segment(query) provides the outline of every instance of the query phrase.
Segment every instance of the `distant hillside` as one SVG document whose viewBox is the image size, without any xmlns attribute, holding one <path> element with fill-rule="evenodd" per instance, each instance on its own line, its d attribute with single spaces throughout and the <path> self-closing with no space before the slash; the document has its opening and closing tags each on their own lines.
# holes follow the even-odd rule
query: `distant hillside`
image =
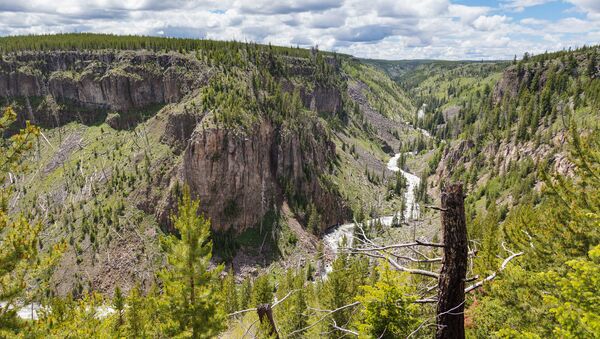
<svg viewBox="0 0 600 339">
<path fill-rule="evenodd" d="M 389 60 L 361 59 L 365 63 L 373 65 L 385 71 L 387 75 L 401 85 L 405 90 L 409 90 L 419 86 L 424 81 L 432 76 L 447 72 L 468 65 L 482 64 L 486 65 L 495 64 L 502 64 L 506 62 L 502 61 L 471 61 L 467 60 L 463 61 L 433 60 Z"/>
</svg>

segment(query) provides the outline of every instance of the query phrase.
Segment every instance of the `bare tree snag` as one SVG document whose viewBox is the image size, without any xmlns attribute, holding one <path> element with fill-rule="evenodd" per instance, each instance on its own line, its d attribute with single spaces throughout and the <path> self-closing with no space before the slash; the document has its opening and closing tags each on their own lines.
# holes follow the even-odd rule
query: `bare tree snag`
<svg viewBox="0 0 600 339">
<path fill-rule="evenodd" d="M 269 331 L 269 335 L 270 337 L 279 338 L 275 324 L 272 312 L 272 309 L 270 304 L 262 304 L 257 307 L 257 311 L 260 322 L 264 325 L 266 320 L 267 322 L 268 320 L 268 325 L 270 329 Z"/>
<path fill-rule="evenodd" d="M 464 200 L 462 183 L 448 185 L 442 189 L 441 198 L 442 224 L 442 230 L 444 249 L 442 264 L 438 285 L 437 323 L 436 338 L 440 339 L 455 338 L 465 338 L 464 325 L 464 319 L 465 283 L 467 267 L 468 251 L 467 233 L 464 206 Z"/>
</svg>

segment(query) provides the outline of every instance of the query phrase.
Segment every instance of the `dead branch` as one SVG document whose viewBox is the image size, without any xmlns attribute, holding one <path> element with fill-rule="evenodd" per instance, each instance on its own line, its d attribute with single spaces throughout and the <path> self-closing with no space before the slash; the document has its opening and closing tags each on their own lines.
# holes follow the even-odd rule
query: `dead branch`
<svg viewBox="0 0 600 339">
<path fill-rule="evenodd" d="M 440 262 L 442 261 L 442 257 L 429 258 L 429 257 L 422 255 L 426 258 L 424 259 L 417 259 L 412 257 L 399 255 L 395 254 L 390 254 L 392 255 L 398 259 L 400 259 L 416 263 L 429 263 Z M 468 256 L 471 257 L 475 256 L 476 252 L 477 251 L 472 251 L 468 253 Z"/>
<path fill-rule="evenodd" d="M 421 246 L 440 247 L 444 247 L 444 244 L 434 243 L 425 242 L 418 240 L 414 241 L 416 242 L 397 244 L 376 247 L 354 248 L 348 248 L 351 250 L 358 252 L 381 251 L 393 249 L 404 248 L 415 246 Z"/>
<path fill-rule="evenodd" d="M 433 298 L 427 298 L 423 299 L 418 299 L 414 301 L 413 302 L 413 303 L 417 303 L 421 304 L 426 303 L 437 303 L 438 301 L 437 299 Z"/>
<path fill-rule="evenodd" d="M 416 329 L 407 336 L 407 338 L 409 338 L 418 332 L 425 324 L 431 320 L 436 319 L 436 318 L 445 314 L 455 314 L 451 312 L 461 307 L 464 303 L 464 301 L 459 304 L 448 310 L 439 314 L 437 314 L 433 317 L 431 317 L 422 322 Z M 438 300 L 434 301 L 437 302 L 437 301 Z"/>
<path fill-rule="evenodd" d="M 255 320 L 255 321 L 251 323 L 251 324 L 245 332 L 243 336 L 242 335 L 242 339 L 246 337 L 246 335 L 248 335 L 253 326 L 258 322 L 258 319 Z"/>
<path fill-rule="evenodd" d="M 41 130 L 40 133 L 43 138 L 48 144 L 52 149 L 52 150 L 56 150 L 56 148 L 52 145 L 48 139 Z"/>
<path fill-rule="evenodd" d="M 326 314 L 313 323 L 312 324 L 300 329 L 294 331 L 288 334 L 289 338 L 290 337 L 295 334 L 303 332 L 315 326 L 321 322 L 329 316 L 334 313 L 342 310 L 347 308 L 356 306 L 360 304 L 360 302 L 356 302 L 349 304 L 330 311 Z"/>
<path fill-rule="evenodd" d="M 344 328 L 338 326 L 334 319 L 332 319 L 333 323 L 333 327 L 338 330 L 346 333 L 351 334 L 358 337 L 359 335 L 359 333 L 348 329 Z"/>
<path fill-rule="evenodd" d="M 284 301 L 295 292 L 299 291 L 297 288 L 296 290 L 292 290 L 285 295 L 282 299 L 278 300 L 274 303 L 273 303 L 271 307 L 273 308 Z M 255 307 L 253 308 L 251 308 L 238 311 L 226 315 L 230 317 L 249 312 L 256 311 L 257 311 L 257 308 Z"/>
<path fill-rule="evenodd" d="M 383 259 L 388 261 L 393 267 L 400 271 L 406 272 L 412 274 L 417 274 L 433 278 L 439 278 L 439 274 L 433 272 L 420 269 L 411 269 L 403 266 L 391 258 L 389 254 L 385 256 L 381 254 L 375 254 L 368 252 L 358 252 L 353 254 L 358 254 L 365 255 L 370 257 Z"/>
<path fill-rule="evenodd" d="M 425 205 L 424 207 L 426 208 L 435 210 L 439 211 L 443 211 L 443 212 L 447 211 L 447 209 L 435 206 L 429 205 Z"/>
<path fill-rule="evenodd" d="M 417 240 L 415 242 L 419 245 L 424 246 L 435 247 L 444 248 L 445 246 L 444 244 L 438 243 L 434 243 Z"/>
<path fill-rule="evenodd" d="M 504 260 L 499 270 L 493 273 L 482 280 L 466 288 L 465 289 L 465 293 L 468 293 L 478 288 L 483 286 L 484 283 L 493 280 L 499 273 L 503 271 L 511 260 L 524 254 L 524 252 L 520 252 L 516 253 L 509 251 L 512 254 Z"/>
</svg>

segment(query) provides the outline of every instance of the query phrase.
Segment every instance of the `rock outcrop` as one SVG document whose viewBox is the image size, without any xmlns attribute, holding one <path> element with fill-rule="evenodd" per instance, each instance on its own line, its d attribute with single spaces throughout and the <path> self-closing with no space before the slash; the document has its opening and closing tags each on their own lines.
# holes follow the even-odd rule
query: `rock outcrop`
<svg viewBox="0 0 600 339">
<path fill-rule="evenodd" d="M 319 123 L 311 122 L 307 129 L 292 132 L 274 126 L 267 122 L 263 122 L 250 133 L 241 133 L 225 129 L 204 129 L 199 127 L 194 133 L 184 154 L 183 169 L 185 182 L 189 184 L 194 195 L 201 200 L 203 209 L 211 218 L 214 229 L 225 230 L 233 227 L 237 231 L 259 224 L 268 210 L 279 209 L 285 197 L 302 201 L 313 201 L 323 216 L 321 227 L 325 228 L 348 217 L 349 212 L 336 192 L 324 183 L 321 176 L 328 172 L 329 165 L 335 160 L 335 146 L 326 136 L 324 129 Z"/>
<path fill-rule="evenodd" d="M 178 102 L 186 94 L 206 81 L 205 66 L 193 58 L 174 53 L 157 54 L 149 52 L 122 52 L 103 51 L 99 52 L 75 52 L 27 53 L 5 56 L 0 60 L 0 97 L 17 99 L 24 98 L 39 98 L 43 103 L 49 101 L 59 105 L 31 105 L 23 110 L 31 110 L 31 112 L 21 112 L 24 118 L 29 119 L 33 118 L 37 124 L 52 126 L 79 119 L 86 123 L 97 121 L 108 110 L 119 112 L 143 109 L 151 105 Z M 54 113 L 50 108 L 61 111 Z"/>
</svg>

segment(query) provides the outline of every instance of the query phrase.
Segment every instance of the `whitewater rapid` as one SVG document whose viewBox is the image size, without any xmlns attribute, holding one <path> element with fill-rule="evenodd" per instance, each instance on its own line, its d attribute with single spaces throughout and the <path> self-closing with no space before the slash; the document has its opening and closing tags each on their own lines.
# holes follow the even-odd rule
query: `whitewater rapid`
<svg viewBox="0 0 600 339">
<path fill-rule="evenodd" d="M 27 320 L 38 320 L 41 312 L 46 312 L 51 309 L 47 306 L 43 306 L 39 303 L 35 302 L 30 304 L 19 307 L 17 311 L 17 316 L 22 319 Z M 98 306 L 95 308 L 96 312 L 95 318 L 101 319 L 107 317 L 116 312 L 112 307 L 103 305 L 104 306 Z M 6 307 L 6 302 L 0 302 L 0 308 Z M 9 310 L 13 308 L 9 306 Z"/>
</svg>

